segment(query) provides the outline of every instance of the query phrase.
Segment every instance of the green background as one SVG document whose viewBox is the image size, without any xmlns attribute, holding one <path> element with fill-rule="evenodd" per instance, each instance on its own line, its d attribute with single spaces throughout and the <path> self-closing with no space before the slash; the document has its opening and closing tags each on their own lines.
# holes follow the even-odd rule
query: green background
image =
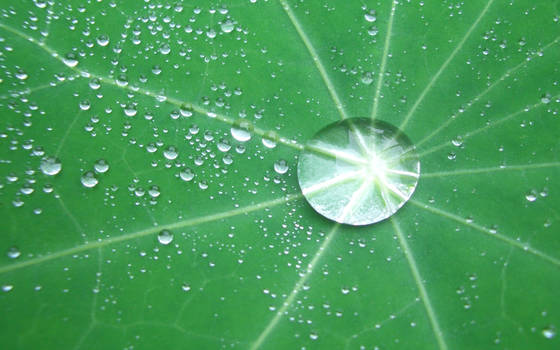
<svg viewBox="0 0 560 350">
<path fill-rule="evenodd" d="M 560 1 L 302 1 L 250 0 L 203 2 L 123 1 L 5 1 L 0 12 L 0 287 L 0 333 L 4 349 L 212 349 L 217 348 L 262 349 L 560 349 L 560 298 L 560 254 L 559 65 Z M 422 167 L 419 185 L 410 202 L 389 220 L 367 227 L 338 226 L 316 214 L 299 194 L 296 166 L 299 149 L 319 129 L 344 117 L 365 117 L 374 116 L 402 128 L 418 149 Z M 85 188 L 79 180 L 101 158 L 111 166 L 94 188 Z M 252 140 L 242 144 L 230 135 L 231 124 L 241 119 L 251 122 Z M 38 168 L 44 156 L 59 158 L 63 169 L 57 176 L 46 176 Z M 262 145 L 261 135 L 274 131 L 280 140 L 273 150 Z M 157 234 L 166 227 L 175 235 L 170 245 L 158 244 Z M 285 175 L 275 174 L 273 164 L 283 158 L 291 167 Z M 192 169 L 196 178 L 186 183 L 177 175 L 185 166 Z M 179 157 L 169 161 L 163 152 L 174 146 Z M 63 64 L 68 54 L 79 59 L 75 68 Z M 220 142 L 232 145 L 227 153 L 217 149 Z M 181 116 L 180 108 L 194 110 L 192 117 Z M 22 253 L 17 259 L 7 256 L 13 248 Z M 99 36 L 110 38 L 108 46 L 99 45 Z M 375 9 L 375 22 L 365 19 Z"/>
</svg>

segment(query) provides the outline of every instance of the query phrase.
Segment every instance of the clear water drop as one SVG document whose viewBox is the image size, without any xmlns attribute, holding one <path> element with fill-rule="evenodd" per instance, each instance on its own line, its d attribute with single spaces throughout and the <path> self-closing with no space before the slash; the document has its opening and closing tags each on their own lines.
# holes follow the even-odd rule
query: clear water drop
<svg viewBox="0 0 560 350">
<path fill-rule="evenodd" d="M 420 163 L 414 147 L 408 138 L 394 126 L 382 121 L 363 118 L 353 118 L 328 125 L 317 133 L 306 145 L 299 158 L 297 171 L 300 187 L 309 204 L 320 214 L 334 221 L 351 225 L 366 225 L 376 223 L 393 215 L 407 202 L 416 188 L 420 174 Z"/>
<path fill-rule="evenodd" d="M 86 188 L 91 188 L 95 187 L 98 183 L 99 182 L 98 180 L 95 176 L 94 172 L 90 171 L 87 171 L 81 176 L 80 180 L 83 186 L 88 187 Z"/>
<path fill-rule="evenodd" d="M 243 121 L 236 123 L 236 125 L 230 129 L 231 133 L 231 134 L 237 141 L 242 142 L 246 142 L 250 140 L 251 138 L 251 124 L 247 121 Z"/>
<path fill-rule="evenodd" d="M 159 243 L 166 245 L 170 244 L 173 240 L 173 235 L 171 231 L 165 229 L 159 232 L 157 239 L 158 238 Z"/>
<path fill-rule="evenodd" d="M 172 146 L 170 146 L 165 150 L 164 151 L 164 157 L 169 160 L 173 160 L 177 158 L 178 156 L 178 154 L 176 148 Z"/>
<path fill-rule="evenodd" d="M 16 247 L 10 247 L 7 252 L 7 256 L 12 259 L 15 259 L 21 256 L 21 254 L 20 250 Z"/>
<path fill-rule="evenodd" d="M 554 326 L 548 326 L 542 330 L 542 333 L 545 338 L 550 339 L 554 338 L 556 335 L 556 330 Z"/>
<path fill-rule="evenodd" d="M 68 67 L 72 68 L 77 66 L 78 65 L 78 61 L 75 54 L 74 53 L 70 53 L 65 56 L 64 55 L 63 61 Z"/>
<path fill-rule="evenodd" d="M 284 159 L 280 159 L 274 163 L 274 168 L 275 172 L 281 175 L 286 173 L 289 169 L 288 163 Z"/>
<path fill-rule="evenodd" d="M 224 21 L 221 25 L 221 30 L 225 33 L 229 33 L 233 31 L 235 27 L 235 25 L 232 21 L 228 19 L 229 20 Z"/>
<path fill-rule="evenodd" d="M 100 173 L 106 173 L 109 169 L 109 164 L 103 159 L 98 159 L 94 164 L 94 168 L 95 172 Z"/>
<path fill-rule="evenodd" d="M 62 167 L 61 163 L 57 158 L 53 157 L 46 157 L 41 160 L 40 167 L 41 172 L 46 175 L 51 176 L 57 175 L 61 171 Z"/>
<path fill-rule="evenodd" d="M 179 175 L 182 180 L 186 182 L 191 181 L 194 177 L 195 176 L 193 171 L 189 168 L 184 168 L 180 171 Z"/>
</svg>

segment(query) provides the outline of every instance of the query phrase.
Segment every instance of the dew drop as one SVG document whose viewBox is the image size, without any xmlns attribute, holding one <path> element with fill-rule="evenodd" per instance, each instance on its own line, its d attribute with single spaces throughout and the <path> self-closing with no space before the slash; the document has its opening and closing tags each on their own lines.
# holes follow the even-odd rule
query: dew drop
<svg viewBox="0 0 560 350">
<path fill-rule="evenodd" d="M 235 26 L 235 25 L 232 21 L 228 19 L 229 20 L 224 21 L 221 25 L 221 30 L 225 33 L 230 33 L 234 30 Z"/>
<path fill-rule="evenodd" d="M 288 164 L 285 160 L 281 159 L 274 163 L 274 168 L 275 172 L 281 175 L 286 173 L 287 172 L 289 168 Z"/>
<path fill-rule="evenodd" d="M 195 176 L 193 171 L 189 168 L 185 168 L 180 171 L 179 175 L 181 179 L 182 180 L 186 182 L 191 181 L 194 177 Z"/>
<path fill-rule="evenodd" d="M 184 283 L 181 288 L 183 288 L 181 289 L 185 292 L 187 292 L 191 290 L 191 286 L 189 284 L 185 283 Z"/>
<path fill-rule="evenodd" d="M 367 22 L 375 22 L 377 19 L 376 12 L 375 10 L 371 10 L 366 13 L 365 13 L 364 17 Z"/>
<path fill-rule="evenodd" d="M 94 172 L 90 171 L 87 171 L 81 176 L 80 180 L 83 186 L 88 187 L 86 188 L 91 188 L 95 187 L 98 183 L 99 182 L 98 180 L 95 176 Z"/>
<path fill-rule="evenodd" d="M 420 174 L 420 163 L 414 147 L 408 138 L 394 126 L 383 121 L 364 118 L 353 118 L 331 124 L 318 132 L 306 145 L 299 158 L 297 171 L 299 184 L 305 198 L 316 211 L 327 218 L 338 222 L 353 225 L 366 225 L 376 223 L 393 215 L 407 202 L 416 188 Z"/>
<path fill-rule="evenodd" d="M 171 49 L 169 45 L 167 44 L 163 44 L 160 48 L 159 50 L 161 54 L 166 55 L 170 53 Z"/>
<path fill-rule="evenodd" d="M 97 42 L 100 46 L 104 47 L 108 45 L 109 43 L 109 37 L 105 35 L 99 35 L 97 38 Z"/>
<path fill-rule="evenodd" d="M 164 229 L 158 234 L 158 240 L 160 244 L 166 245 L 170 244 L 173 240 L 173 235 L 171 232 L 171 231 Z"/>
<path fill-rule="evenodd" d="M 77 66 L 78 65 L 78 61 L 75 54 L 73 53 L 68 53 L 63 59 L 63 61 L 68 67 L 72 68 Z"/>
<path fill-rule="evenodd" d="M 267 132 L 262 139 L 262 142 L 265 147 L 270 148 L 275 148 L 277 144 L 277 142 L 278 136 L 273 132 Z"/>
<path fill-rule="evenodd" d="M 542 330 L 542 333 L 545 338 L 550 339 L 554 338 L 556 335 L 556 330 L 554 326 L 548 326 Z"/>
<path fill-rule="evenodd" d="M 237 141 L 242 142 L 246 142 L 250 140 L 251 138 L 251 124 L 247 121 L 241 121 L 231 128 L 231 134 Z"/>
<path fill-rule="evenodd" d="M 170 146 L 165 150 L 164 151 L 164 157 L 169 160 L 173 160 L 177 158 L 178 156 L 178 154 L 176 148 L 172 146 Z"/>
<path fill-rule="evenodd" d="M 40 167 L 41 172 L 46 175 L 51 176 L 57 175 L 61 171 L 62 167 L 61 163 L 57 158 L 51 157 L 46 157 L 41 160 Z"/>
<path fill-rule="evenodd" d="M 10 247 L 7 252 L 7 256 L 12 259 L 15 259 L 21 256 L 21 254 L 20 250 L 16 247 Z"/>
<path fill-rule="evenodd" d="M 98 159 L 94 164 L 94 168 L 95 172 L 100 173 L 106 173 L 109 169 L 109 164 L 103 159 Z"/>
</svg>

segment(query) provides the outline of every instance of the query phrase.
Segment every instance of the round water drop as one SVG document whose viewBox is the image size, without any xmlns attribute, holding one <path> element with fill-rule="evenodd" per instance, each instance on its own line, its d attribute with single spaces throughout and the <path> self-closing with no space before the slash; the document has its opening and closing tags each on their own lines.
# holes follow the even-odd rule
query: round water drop
<svg viewBox="0 0 560 350">
<path fill-rule="evenodd" d="M 20 250 L 16 247 L 10 247 L 7 252 L 7 256 L 12 259 L 15 259 L 21 256 L 21 254 Z"/>
<path fill-rule="evenodd" d="M 101 35 L 97 37 L 97 43 L 101 46 L 107 46 L 109 43 L 109 37 L 105 35 Z"/>
<path fill-rule="evenodd" d="M 109 169 L 109 164 L 103 159 L 98 159 L 94 164 L 94 170 L 98 173 L 104 173 L 108 171 Z"/>
<path fill-rule="evenodd" d="M 375 22 L 377 19 L 376 12 L 375 10 L 371 10 L 364 14 L 364 15 L 365 20 L 368 22 Z"/>
<path fill-rule="evenodd" d="M 274 168 L 275 172 L 281 175 L 286 173 L 287 172 L 289 168 L 288 164 L 285 160 L 281 159 L 274 163 Z"/>
<path fill-rule="evenodd" d="M 170 53 L 171 49 L 169 45 L 168 44 L 164 44 L 160 47 L 159 51 L 164 55 L 166 55 Z"/>
<path fill-rule="evenodd" d="M 178 156 L 178 154 L 175 147 L 171 146 L 170 146 L 165 150 L 164 151 L 164 157 L 169 160 L 173 160 L 177 158 Z"/>
<path fill-rule="evenodd" d="M 160 244 L 166 245 L 170 244 L 173 240 L 173 235 L 171 232 L 171 231 L 163 229 L 158 235 L 158 240 Z"/>
<path fill-rule="evenodd" d="M 263 145 L 268 148 L 275 148 L 277 144 L 277 142 L 278 136 L 273 132 L 268 132 L 263 136 L 262 141 Z"/>
<path fill-rule="evenodd" d="M 554 326 L 550 326 L 545 328 L 542 330 L 542 333 L 545 338 L 550 339 L 554 338 L 556 335 L 556 330 Z"/>
<path fill-rule="evenodd" d="M 77 66 L 78 65 L 78 61 L 75 54 L 73 53 L 68 53 L 63 59 L 63 61 L 68 67 L 72 68 Z"/>
<path fill-rule="evenodd" d="M 40 166 L 40 170 L 46 175 L 52 176 L 56 175 L 61 171 L 62 167 L 61 163 L 57 158 L 51 157 L 46 157 L 41 160 Z"/>
<path fill-rule="evenodd" d="M 185 283 L 184 283 L 181 288 L 182 288 L 183 291 L 187 292 L 191 290 L 191 288 L 189 284 Z"/>
<path fill-rule="evenodd" d="M 247 121 L 243 121 L 236 123 L 236 126 L 232 127 L 230 131 L 231 131 L 231 134 L 237 141 L 242 142 L 246 142 L 250 140 L 251 138 L 251 124 Z"/>
<path fill-rule="evenodd" d="M 415 148 L 409 139 L 394 126 L 382 121 L 363 118 L 353 118 L 331 124 L 318 132 L 306 145 L 299 158 L 297 171 L 299 184 L 304 196 L 312 207 L 319 213 L 329 219 L 341 223 L 352 225 L 369 225 L 383 220 L 395 214 L 409 199 L 416 188 L 420 174 L 420 164 Z"/>
<path fill-rule="evenodd" d="M 28 74 L 22 69 L 18 69 L 15 74 L 15 77 L 20 80 L 24 80 L 28 78 Z"/>
<path fill-rule="evenodd" d="M 526 194 L 525 197 L 527 201 L 532 202 L 536 201 L 537 197 L 536 191 L 533 190 Z"/>
<path fill-rule="evenodd" d="M 182 180 L 186 182 L 191 181 L 194 177 L 195 176 L 193 171 L 189 168 L 184 168 L 184 169 L 180 171 L 179 175 Z"/>
<path fill-rule="evenodd" d="M 81 176 L 80 180 L 83 186 L 88 187 L 86 188 L 91 188 L 95 187 L 98 183 L 99 182 L 98 180 L 95 176 L 94 172 L 90 171 L 87 171 Z"/>
<path fill-rule="evenodd" d="M 229 20 L 224 21 L 221 25 L 221 30 L 225 33 L 229 33 L 233 31 L 235 27 L 235 25 L 232 21 L 228 19 Z"/>
</svg>

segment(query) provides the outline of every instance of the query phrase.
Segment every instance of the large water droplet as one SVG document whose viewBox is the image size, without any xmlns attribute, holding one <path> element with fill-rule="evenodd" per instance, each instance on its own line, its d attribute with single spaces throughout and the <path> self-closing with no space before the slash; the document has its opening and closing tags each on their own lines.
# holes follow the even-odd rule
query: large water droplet
<svg viewBox="0 0 560 350">
<path fill-rule="evenodd" d="M 395 127 L 385 122 L 363 118 L 354 118 L 331 124 L 318 132 L 306 145 L 299 158 L 298 167 L 298 180 L 303 193 L 310 205 L 323 216 L 341 223 L 353 225 L 368 225 L 388 218 L 400 209 L 412 195 L 418 182 L 420 171 L 420 163 L 414 147 L 408 138 Z"/>
</svg>

